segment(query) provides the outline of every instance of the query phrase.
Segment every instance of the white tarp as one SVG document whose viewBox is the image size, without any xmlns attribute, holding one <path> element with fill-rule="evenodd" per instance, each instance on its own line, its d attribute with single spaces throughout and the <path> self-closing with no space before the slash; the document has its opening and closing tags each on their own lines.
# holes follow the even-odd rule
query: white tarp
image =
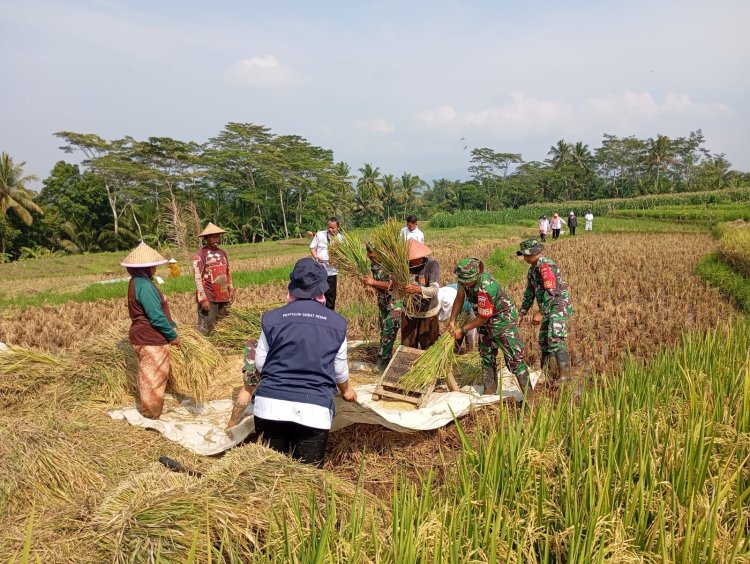
<svg viewBox="0 0 750 564">
<path fill-rule="evenodd" d="M 243 421 L 228 432 L 224 429 L 232 410 L 232 401 L 228 399 L 212 401 L 200 406 L 189 404 L 178 405 L 171 397 L 165 404 L 164 412 L 159 420 L 147 419 L 140 415 L 135 407 L 113 410 L 108 413 L 114 420 L 126 420 L 132 425 L 158 430 L 167 438 L 198 454 L 211 455 L 220 453 L 238 444 L 253 432 L 252 404 L 248 405 Z M 466 386 L 459 392 L 433 392 L 426 406 L 419 409 L 394 410 L 387 401 L 372 401 L 375 384 L 356 386 L 358 399 L 356 403 L 345 402 L 340 398 L 336 398 L 336 410 L 332 430 L 337 430 L 356 423 L 377 424 L 399 432 L 412 432 L 439 428 L 468 413 L 473 407 L 500 402 L 501 395 L 481 395 L 481 387 Z M 504 370 L 502 382 L 502 398 L 522 399 L 514 377 Z M 540 374 L 535 371 L 531 378 L 534 386 Z"/>
</svg>

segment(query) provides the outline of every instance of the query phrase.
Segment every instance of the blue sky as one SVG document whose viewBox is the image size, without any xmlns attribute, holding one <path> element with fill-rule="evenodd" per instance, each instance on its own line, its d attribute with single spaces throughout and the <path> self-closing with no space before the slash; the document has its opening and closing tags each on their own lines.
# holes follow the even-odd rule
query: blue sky
<svg viewBox="0 0 750 564">
<path fill-rule="evenodd" d="M 56 161 L 65 158 L 53 133 L 60 130 L 97 133 L 105 138 L 163 136 L 202 142 L 217 134 L 228 121 L 261 123 L 277 133 L 302 135 L 313 143 L 333 150 L 336 159 L 348 162 L 355 171 L 367 161 L 389 173 L 412 172 L 428 179 L 465 177 L 471 147 L 522 153 L 524 159 L 544 159 L 550 146 L 562 138 L 598 146 L 603 133 L 652 137 L 659 133 L 677 137 L 701 128 L 711 151 L 724 152 L 736 168 L 750 171 L 750 37 L 745 28 L 750 18 L 750 3 L 745 0 L 690 1 L 468 2 L 153 2 L 4 0 L 0 15 L 0 49 L 6 73 L 0 92 L 0 149 L 27 163 L 26 171 L 45 178 Z"/>
</svg>

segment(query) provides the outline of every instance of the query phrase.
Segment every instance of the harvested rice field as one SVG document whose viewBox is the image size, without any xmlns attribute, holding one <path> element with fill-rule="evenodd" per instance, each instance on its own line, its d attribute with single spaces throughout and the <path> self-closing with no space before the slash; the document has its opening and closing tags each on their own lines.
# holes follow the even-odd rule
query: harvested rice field
<svg viewBox="0 0 750 564">
<path fill-rule="evenodd" d="M 116 333 L 126 336 L 127 311 L 123 300 L 0 309 L 0 341 L 31 350 L 0 362 L 0 560 L 20 559 L 26 546 L 31 561 L 56 562 L 604 562 L 750 562 L 750 324 L 720 293 L 692 274 L 699 258 L 718 249 L 708 233 L 621 233 L 562 238 L 546 247 L 570 285 L 575 309 L 569 340 L 574 372 L 586 382 L 580 398 L 551 388 L 542 389 L 528 406 L 505 404 L 479 410 L 455 424 L 434 431 L 403 434 L 373 425 L 354 425 L 331 434 L 324 471 L 305 467 L 258 445 L 246 444 L 214 458 L 194 455 L 154 432 L 110 420 L 106 410 L 133 402 L 126 375 L 129 360 Z M 472 255 L 484 258 L 521 240 L 504 231 L 466 243 L 446 230 L 435 233 L 435 253 L 447 284 L 456 259 Z M 356 280 L 339 282 L 339 309 L 348 317 L 350 339 L 378 339 L 373 298 Z M 232 328 L 222 341 L 200 345 L 223 366 L 207 388 L 206 398 L 227 398 L 241 385 L 238 329 Z M 240 289 L 236 306 L 250 313 L 285 300 L 285 283 Z M 191 294 L 170 296 L 171 311 L 182 326 L 193 325 L 196 307 Z M 522 326 L 528 363 L 538 367 L 539 353 L 532 325 Z M 160 455 L 178 459 L 201 476 L 170 473 L 157 462 Z M 518 305 L 526 281 L 518 278 L 507 286 Z M 354 383 L 371 383 L 373 375 L 365 371 L 351 373 Z M 351 361 L 368 360 L 369 350 L 360 351 Z"/>
</svg>

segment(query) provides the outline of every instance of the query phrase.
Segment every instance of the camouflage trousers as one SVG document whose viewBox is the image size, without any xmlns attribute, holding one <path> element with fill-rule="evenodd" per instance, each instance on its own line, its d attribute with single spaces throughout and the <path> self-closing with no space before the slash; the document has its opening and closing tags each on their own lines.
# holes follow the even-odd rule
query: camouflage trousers
<svg viewBox="0 0 750 564">
<path fill-rule="evenodd" d="M 380 345 L 378 353 L 379 358 L 390 359 L 393 353 L 393 347 L 401 327 L 401 311 L 398 307 L 391 309 L 379 309 L 379 316 L 380 338 Z"/>
<path fill-rule="evenodd" d="M 490 368 L 497 369 L 497 354 L 498 350 L 502 351 L 506 367 L 517 377 L 530 372 L 524 360 L 524 346 L 517 323 L 513 322 L 505 324 L 485 324 L 479 327 L 478 331 L 479 339 L 479 349 L 482 368 Z"/>
<path fill-rule="evenodd" d="M 541 322 L 538 340 L 541 352 L 545 354 L 554 353 L 567 350 L 566 340 L 568 333 L 568 321 L 572 315 L 573 311 L 571 306 L 567 306 L 563 309 L 552 313 L 543 317 Z"/>
</svg>

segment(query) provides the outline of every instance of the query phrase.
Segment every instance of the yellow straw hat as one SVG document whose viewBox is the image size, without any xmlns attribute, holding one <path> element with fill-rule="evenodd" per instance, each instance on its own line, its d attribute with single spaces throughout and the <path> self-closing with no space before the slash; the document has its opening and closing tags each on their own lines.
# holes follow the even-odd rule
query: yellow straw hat
<svg viewBox="0 0 750 564">
<path fill-rule="evenodd" d="M 210 221 L 205 228 L 199 235 L 199 237 L 205 237 L 210 235 L 219 234 L 224 234 L 227 232 L 211 222 Z"/>
<path fill-rule="evenodd" d="M 142 268 L 162 265 L 168 262 L 163 256 L 142 241 L 120 264 L 124 267 L 137 268 Z"/>
</svg>

